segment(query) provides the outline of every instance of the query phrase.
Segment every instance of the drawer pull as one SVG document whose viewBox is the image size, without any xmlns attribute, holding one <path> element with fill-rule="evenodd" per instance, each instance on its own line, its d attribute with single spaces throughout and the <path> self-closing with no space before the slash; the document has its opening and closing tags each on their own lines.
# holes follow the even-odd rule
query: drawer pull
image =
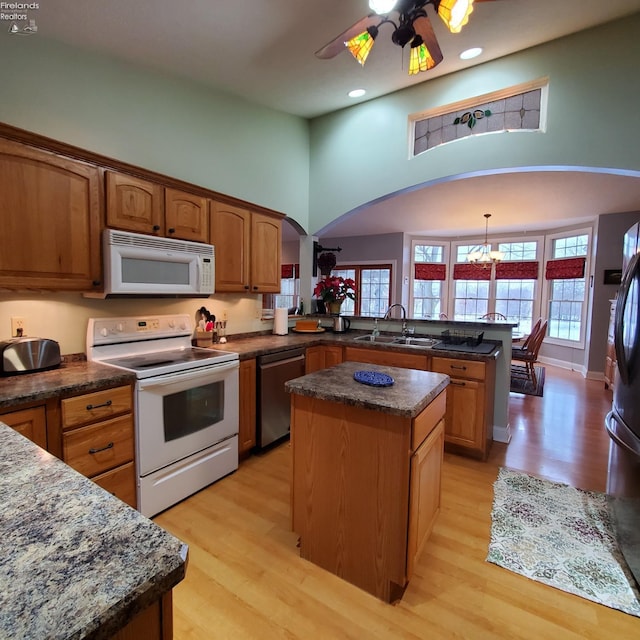
<svg viewBox="0 0 640 640">
<path fill-rule="evenodd" d="M 94 454 L 107 450 L 112 449 L 114 446 L 114 442 L 109 442 L 105 447 L 99 448 L 92 448 L 89 450 L 89 454 Z"/>
<path fill-rule="evenodd" d="M 456 370 L 461 370 L 466 371 L 467 367 L 463 365 L 462 366 L 456 365 L 450 365 L 450 368 Z"/>
<path fill-rule="evenodd" d="M 466 383 L 464 382 L 450 380 L 450 384 L 460 386 L 466 386 Z"/>
<path fill-rule="evenodd" d="M 90 411 L 94 409 L 105 407 L 108 407 L 112 405 L 112 400 L 107 400 L 106 402 L 101 404 L 96 405 L 88 404 L 86 407 L 86 411 Z"/>
</svg>

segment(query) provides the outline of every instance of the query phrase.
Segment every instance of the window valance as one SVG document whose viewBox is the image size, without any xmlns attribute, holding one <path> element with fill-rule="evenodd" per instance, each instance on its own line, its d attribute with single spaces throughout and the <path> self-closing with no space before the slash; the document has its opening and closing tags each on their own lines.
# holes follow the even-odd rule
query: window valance
<svg viewBox="0 0 640 640">
<path fill-rule="evenodd" d="M 546 265 L 545 277 L 547 280 L 558 279 L 570 279 L 583 278 L 585 273 L 586 257 L 578 257 L 576 258 L 570 258 L 549 260 Z"/>
<path fill-rule="evenodd" d="M 439 263 L 416 263 L 414 277 L 417 280 L 446 280 L 446 265 Z"/>
<path fill-rule="evenodd" d="M 288 279 L 295 278 L 299 277 L 299 264 L 281 264 L 281 279 Z"/>
<path fill-rule="evenodd" d="M 458 263 L 454 265 L 453 276 L 453 280 L 478 280 L 482 281 L 491 279 L 491 268 L 479 264 L 467 263 Z"/>
<path fill-rule="evenodd" d="M 509 261 L 507 262 L 501 262 L 496 265 L 496 279 L 538 279 L 539 265 L 538 261 Z"/>
</svg>

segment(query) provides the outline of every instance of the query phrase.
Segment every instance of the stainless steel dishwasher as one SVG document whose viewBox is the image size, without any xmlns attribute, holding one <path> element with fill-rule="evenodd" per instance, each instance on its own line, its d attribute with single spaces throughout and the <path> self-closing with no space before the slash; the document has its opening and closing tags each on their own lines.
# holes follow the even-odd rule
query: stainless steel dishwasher
<svg viewBox="0 0 640 640">
<path fill-rule="evenodd" d="M 290 431 L 290 394 L 285 391 L 284 382 L 305 375 L 305 348 L 298 348 L 258 357 L 258 408 L 257 433 L 257 448 L 262 449 L 275 442 L 288 436 Z"/>
</svg>

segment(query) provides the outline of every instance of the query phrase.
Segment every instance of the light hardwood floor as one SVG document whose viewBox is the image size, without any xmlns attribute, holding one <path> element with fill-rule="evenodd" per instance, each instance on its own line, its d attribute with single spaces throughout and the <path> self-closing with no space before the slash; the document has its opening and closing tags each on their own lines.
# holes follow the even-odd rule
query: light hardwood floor
<svg viewBox="0 0 640 640">
<path fill-rule="evenodd" d="M 483 639 L 487 638 L 557 640 L 640 638 L 640 619 L 529 580 L 485 561 L 490 535 L 493 486 L 500 465 L 592 490 L 605 490 L 608 441 L 602 424 L 612 398 L 600 382 L 584 380 L 580 375 L 547 366 L 544 398 L 512 395 L 510 400 L 511 444 L 494 444 L 488 463 L 445 454 L 442 507 L 433 532 L 401 602 L 390 606 L 299 557 L 295 534 L 290 531 L 289 482 L 291 450 L 287 444 L 242 463 L 239 471 L 157 516 L 154 520 L 190 545 L 190 556 L 186 579 L 174 590 L 174 638 L 180 640 L 301 638 L 306 639 Z"/>
</svg>

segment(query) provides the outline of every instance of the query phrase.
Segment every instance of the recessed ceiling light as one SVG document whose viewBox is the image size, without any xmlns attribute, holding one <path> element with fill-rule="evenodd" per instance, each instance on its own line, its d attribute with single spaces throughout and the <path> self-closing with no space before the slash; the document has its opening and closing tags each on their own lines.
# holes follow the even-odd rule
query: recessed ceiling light
<svg viewBox="0 0 640 640">
<path fill-rule="evenodd" d="M 468 60 L 474 58 L 478 56 L 482 53 L 483 49 L 479 47 L 474 47 L 464 51 L 459 55 L 460 59 L 464 60 Z"/>
<path fill-rule="evenodd" d="M 363 89 L 357 89 L 350 91 L 347 95 L 352 98 L 357 98 L 363 96 L 367 92 Z"/>
</svg>

